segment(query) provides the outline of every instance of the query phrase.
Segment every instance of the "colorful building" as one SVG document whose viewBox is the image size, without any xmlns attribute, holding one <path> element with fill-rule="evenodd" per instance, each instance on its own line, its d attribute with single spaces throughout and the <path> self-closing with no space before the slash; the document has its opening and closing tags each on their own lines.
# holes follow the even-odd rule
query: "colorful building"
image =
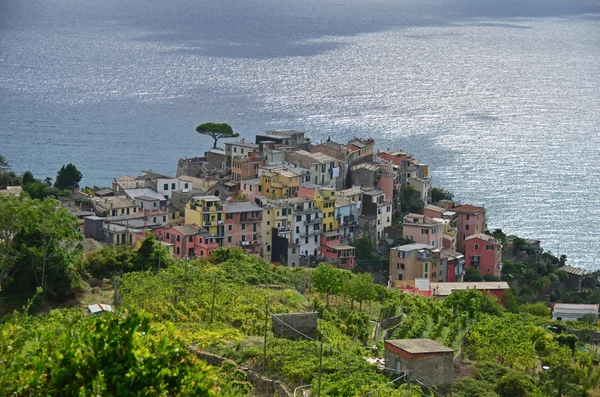
<svg viewBox="0 0 600 397">
<path fill-rule="evenodd" d="M 353 241 L 355 238 L 355 233 L 358 226 L 358 212 L 356 203 L 344 197 L 336 197 L 335 202 L 335 217 L 337 222 L 341 240 L 348 243 Z"/>
<path fill-rule="evenodd" d="M 225 237 L 223 240 L 223 247 L 241 247 L 252 253 L 257 254 L 261 254 L 262 228 L 262 218 L 263 208 L 254 203 L 248 202 L 237 202 L 229 203 L 225 202 L 223 206 L 225 214 Z"/>
<path fill-rule="evenodd" d="M 443 247 L 443 224 L 423 215 L 410 213 L 403 218 L 403 238 L 408 239 L 416 243 L 424 244 L 433 248 L 439 248 Z"/>
<path fill-rule="evenodd" d="M 236 155 L 231 158 L 231 176 L 234 181 L 242 181 L 252 179 L 256 179 L 258 175 L 258 171 L 259 167 L 265 164 L 265 159 L 259 151 L 252 151 L 246 155 Z"/>
<path fill-rule="evenodd" d="M 487 229 L 487 223 L 486 210 L 485 208 L 471 205 L 461 205 L 451 209 L 458 215 L 458 229 L 457 248 L 459 251 L 465 249 L 465 241 L 468 236 L 479 233 L 484 233 Z"/>
<path fill-rule="evenodd" d="M 465 241 L 465 246 L 466 268 L 474 267 L 483 275 L 490 274 L 499 277 L 501 273 L 502 266 L 501 261 L 501 242 L 493 238 L 494 237 L 482 233 L 478 233 L 467 237 Z"/>
<path fill-rule="evenodd" d="M 440 248 L 433 249 L 430 245 L 415 243 L 395 247 L 390 249 L 390 264 L 389 271 L 390 279 L 394 281 L 398 287 L 399 283 L 413 282 L 417 278 L 425 278 L 433 282 L 445 281 L 445 275 L 440 273 Z"/>
<path fill-rule="evenodd" d="M 321 256 L 333 262 L 336 266 L 348 269 L 354 268 L 355 264 L 355 255 L 356 251 L 355 247 L 340 243 L 340 234 L 336 231 L 331 231 L 329 232 L 325 232 L 321 234 Z"/>
<path fill-rule="evenodd" d="M 209 233 L 214 235 L 219 246 L 224 246 L 225 230 L 225 210 L 220 198 L 213 196 L 194 196 L 192 200 L 186 204 L 185 217 L 185 225 L 195 225 L 205 230 Z"/>
<path fill-rule="evenodd" d="M 155 231 L 155 234 L 159 240 L 171 245 L 173 254 L 176 258 L 191 257 L 196 257 L 201 258 L 209 256 L 211 251 L 219 246 L 214 235 L 208 232 L 204 229 L 194 225 L 185 225 L 181 226 L 174 226 Z"/>
<path fill-rule="evenodd" d="M 335 205 L 336 193 L 335 189 L 329 188 L 316 189 L 314 193 L 314 199 L 315 205 L 322 211 L 322 232 L 334 231 L 338 231 L 338 222 L 335 216 Z"/>
</svg>

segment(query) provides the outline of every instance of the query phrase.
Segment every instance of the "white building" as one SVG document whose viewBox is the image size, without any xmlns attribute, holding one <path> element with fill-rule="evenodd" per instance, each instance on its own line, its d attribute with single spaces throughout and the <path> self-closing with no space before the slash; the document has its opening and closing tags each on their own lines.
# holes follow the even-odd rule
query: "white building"
<svg viewBox="0 0 600 397">
<path fill-rule="evenodd" d="M 588 314 L 594 315 L 597 321 L 598 317 L 599 305 L 597 304 L 577 304 L 555 303 L 553 307 L 552 314 L 552 320 L 560 320 L 567 321 L 565 320 L 575 321 Z"/>
</svg>

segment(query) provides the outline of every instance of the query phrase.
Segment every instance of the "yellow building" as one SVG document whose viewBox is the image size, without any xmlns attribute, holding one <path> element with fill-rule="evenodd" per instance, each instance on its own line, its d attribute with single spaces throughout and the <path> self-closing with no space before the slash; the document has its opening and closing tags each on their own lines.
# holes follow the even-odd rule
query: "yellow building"
<svg viewBox="0 0 600 397">
<path fill-rule="evenodd" d="M 109 197 L 95 200 L 95 205 L 98 210 L 104 213 L 103 215 L 107 217 L 112 217 L 130 215 L 138 214 L 139 210 L 135 203 L 126 198 L 122 197 Z"/>
<path fill-rule="evenodd" d="M 335 205 L 336 193 L 335 189 L 328 188 L 315 189 L 314 195 L 315 205 L 321 209 L 322 215 L 322 233 L 338 230 L 338 223 L 335 217 Z"/>
<path fill-rule="evenodd" d="M 273 244 L 273 228 L 277 229 L 277 233 L 280 237 L 284 237 L 291 241 L 291 230 L 293 216 L 292 204 L 284 201 L 274 200 L 267 200 L 261 205 L 263 208 L 261 231 L 262 229 L 262 238 L 263 248 L 262 255 L 265 260 L 271 261 L 271 256 Z"/>
<path fill-rule="evenodd" d="M 186 204 L 185 217 L 185 225 L 196 225 L 215 235 L 218 245 L 222 246 L 225 233 L 225 228 L 224 224 L 225 216 L 225 210 L 220 199 L 215 196 L 194 196 L 191 201 Z"/>
</svg>

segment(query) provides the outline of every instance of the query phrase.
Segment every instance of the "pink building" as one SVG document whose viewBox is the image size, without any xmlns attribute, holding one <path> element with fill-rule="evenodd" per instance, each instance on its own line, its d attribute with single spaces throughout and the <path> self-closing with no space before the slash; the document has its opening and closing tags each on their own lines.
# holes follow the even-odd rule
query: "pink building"
<svg viewBox="0 0 600 397">
<path fill-rule="evenodd" d="M 444 225 L 424 215 L 418 214 L 410 213 L 403 218 L 403 238 L 412 240 L 414 242 L 420 244 L 424 244 L 430 247 L 437 248 L 443 248 L 443 231 Z"/>
<path fill-rule="evenodd" d="M 247 180 L 239 182 L 239 190 L 240 194 L 247 198 L 250 202 L 254 202 L 257 195 L 262 195 L 261 183 L 260 179 L 251 179 Z"/>
<path fill-rule="evenodd" d="M 262 213 L 263 209 L 255 203 L 249 202 L 240 202 L 230 203 L 224 202 L 223 205 L 225 213 L 223 247 L 241 247 L 252 253 L 259 254 L 261 249 Z"/>
<path fill-rule="evenodd" d="M 383 151 L 377 152 L 377 156 L 382 159 L 387 161 L 391 161 L 395 166 L 400 166 L 406 162 L 409 158 L 409 154 L 404 152 L 398 151 L 394 151 L 387 150 Z"/>
<path fill-rule="evenodd" d="M 484 233 L 487 229 L 486 210 L 485 208 L 471 205 L 461 205 L 451 209 L 458 214 L 458 226 L 457 247 L 459 251 L 465 249 L 465 240 L 471 235 L 480 233 Z"/>
<path fill-rule="evenodd" d="M 467 237 L 465 241 L 465 264 L 466 268 L 473 267 L 477 269 L 482 275 L 489 274 L 499 277 L 502 269 L 501 262 L 501 243 L 493 237 L 482 233 L 478 233 Z"/>
<path fill-rule="evenodd" d="M 340 236 L 338 232 L 332 231 L 333 232 L 321 233 L 321 255 L 324 257 L 329 259 L 339 267 L 350 269 L 354 268 L 355 264 L 355 248 L 349 245 L 341 244 L 340 241 Z"/>
<path fill-rule="evenodd" d="M 200 258 L 209 256 L 211 251 L 218 247 L 215 236 L 203 229 L 195 225 L 185 225 L 183 226 L 175 226 L 162 229 L 158 229 L 154 230 L 155 236 L 164 242 L 173 245 L 173 255 L 178 258 L 189 257 L 198 257 Z"/>
</svg>

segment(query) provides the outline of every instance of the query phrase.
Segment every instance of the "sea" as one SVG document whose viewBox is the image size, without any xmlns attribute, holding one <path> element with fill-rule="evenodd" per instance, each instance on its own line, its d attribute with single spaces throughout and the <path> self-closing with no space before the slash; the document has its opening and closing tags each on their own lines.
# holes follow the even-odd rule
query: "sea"
<svg viewBox="0 0 600 397">
<path fill-rule="evenodd" d="M 203 155 L 213 141 L 197 134 L 194 127 L 205 122 L 227 122 L 247 140 L 265 129 L 291 128 L 305 131 L 315 143 L 329 139 L 343 142 L 352 137 L 375 137 L 378 149 L 404 149 L 429 165 L 434 185 L 452 191 L 460 202 L 486 205 L 490 227 L 528 238 L 540 239 L 544 248 L 557 255 L 566 254 L 570 265 L 600 270 L 600 0 L 71 0 L 0 0 L 0 150 L 18 174 L 30 169 L 37 178 L 54 177 L 61 165 L 72 162 L 83 172 L 83 185 L 108 186 L 115 177 L 147 170 L 174 175 L 179 158 Z"/>
</svg>

